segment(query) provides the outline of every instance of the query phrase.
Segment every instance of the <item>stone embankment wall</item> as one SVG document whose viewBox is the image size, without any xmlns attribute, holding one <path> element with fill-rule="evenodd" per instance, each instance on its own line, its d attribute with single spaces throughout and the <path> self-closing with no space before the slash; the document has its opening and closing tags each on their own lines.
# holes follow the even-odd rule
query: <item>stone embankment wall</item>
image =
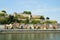
<svg viewBox="0 0 60 40">
<path fill-rule="evenodd" d="M 60 31 L 60 30 L 54 30 L 52 29 L 53 30 L 48 29 L 50 30 L 39 30 L 33 29 L 35 30 L 27 29 L 15 29 L 9 30 L 11 29 L 7 29 L 3 30 L 0 30 L 0 33 L 53 33 L 51 32 L 59 33 Z"/>
</svg>

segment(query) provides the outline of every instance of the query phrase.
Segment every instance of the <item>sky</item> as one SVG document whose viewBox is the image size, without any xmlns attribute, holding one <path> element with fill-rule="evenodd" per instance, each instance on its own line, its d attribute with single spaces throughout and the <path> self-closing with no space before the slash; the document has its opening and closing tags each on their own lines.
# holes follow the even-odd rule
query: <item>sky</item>
<svg viewBox="0 0 60 40">
<path fill-rule="evenodd" d="M 8 14 L 13 14 L 13 12 L 15 12 L 19 13 L 25 11 L 31 11 L 32 13 L 32 15 L 42 15 L 46 17 L 50 17 L 50 20 L 57 20 L 59 24 L 60 22 L 60 0 L 0 0 L 0 11 L 5 10 L 6 10 Z"/>
</svg>

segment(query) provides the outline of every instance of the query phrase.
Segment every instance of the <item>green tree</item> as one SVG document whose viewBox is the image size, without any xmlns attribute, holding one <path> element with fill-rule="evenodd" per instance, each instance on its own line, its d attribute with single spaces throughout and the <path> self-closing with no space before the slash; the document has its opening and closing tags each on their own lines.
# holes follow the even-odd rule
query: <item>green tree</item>
<svg viewBox="0 0 60 40">
<path fill-rule="evenodd" d="M 4 10 L 0 11 L 6 13 L 8 13 Z"/>
<path fill-rule="evenodd" d="M 46 16 L 46 20 L 49 20 L 51 18 L 47 17 Z"/>
<path fill-rule="evenodd" d="M 0 18 L 0 24 L 8 24 L 8 18 L 7 17 L 5 18 Z"/>
<path fill-rule="evenodd" d="M 45 20 L 44 16 L 40 16 L 40 18 L 41 20 Z"/>
<path fill-rule="evenodd" d="M 15 22 L 14 21 L 14 16 L 10 15 L 9 16 L 9 23 Z"/>
<path fill-rule="evenodd" d="M 31 14 L 31 12 L 29 11 L 24 11 L 23 14 Z"/>
</svg>

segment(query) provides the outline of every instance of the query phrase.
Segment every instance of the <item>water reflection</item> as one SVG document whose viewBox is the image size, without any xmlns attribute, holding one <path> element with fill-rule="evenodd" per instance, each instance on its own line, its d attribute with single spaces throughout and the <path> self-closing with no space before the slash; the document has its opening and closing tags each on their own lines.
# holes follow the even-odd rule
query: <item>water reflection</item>
<svg viewBox="0 0 60 40">
<path fill-rule="evenodd" d="M 32 33 L 30 34 L 26 34 L 22 33 L 24 34 L 0 34 L 0 40 L 60 40 L 60 33 L 37 33 L 39 34 L 35 33 L 37 34 Z"/>
</svg>

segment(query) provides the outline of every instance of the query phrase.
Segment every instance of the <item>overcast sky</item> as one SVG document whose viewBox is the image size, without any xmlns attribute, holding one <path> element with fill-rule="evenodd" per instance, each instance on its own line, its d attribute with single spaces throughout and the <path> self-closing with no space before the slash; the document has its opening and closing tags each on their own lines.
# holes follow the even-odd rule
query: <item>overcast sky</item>
<svg viewBox="0 0 60 40">
<path fill-rule="evenodd" d="M 55 20 L 57 20 L 60 24 L 60 0 L 0 0 L 0 12 L 2 10 L 6 10 L 8 14 L 12 14 L 13 12 L 17 12 L 17 13 L 25 11 L 31 11 L 33 15 L 44 15 L 46 17 L 50 17 L 50 19 Z"/>
</svg>

